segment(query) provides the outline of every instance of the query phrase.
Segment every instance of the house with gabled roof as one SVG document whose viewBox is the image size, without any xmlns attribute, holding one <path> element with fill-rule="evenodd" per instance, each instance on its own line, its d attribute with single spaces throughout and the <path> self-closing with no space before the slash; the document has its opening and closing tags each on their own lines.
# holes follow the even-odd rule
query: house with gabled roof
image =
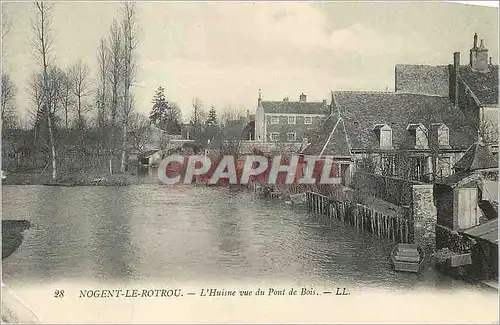
<svg viewBox="0 0 500 325">
<path fill-rule="evenodd" d="M 486 142 L 498 144 L 498 91 L 499 87 L 498 66 L 492 63 L 492 58 L 488 56 L 488 49 L 482 39 L 478 45 L 478 36 L 476 32 L 473 39 L 473 43 L 469 55 L 469 63 L 465 65 L 461 64 L 459 51 L 453 54 L 453 63 L 447 66 L 413 65 L 398 64 L 395 68 L 395 92 L 421 94 L 448 97 L 453 104 L 463 110 L 467 116 L 475 122 L 476 128 Z M 492 148 L 496 149 L 497 145 Z"/>
<path fill-rule="evenodd" d="M 420 181 L 429 181 L 436 177 L 444 177 L 451 173 L 453 164 L 458 161 L 468 148 L 477 134 L 474 126 L 461 110 L 454 107 L 448 97 L 407 93 L 374 92 L 366 91 L 333 91 L 331 109 L 341 115 L 347 138 L 347 142 L 357 166 L 388 176 L 398 176 Z M 368 169 L 367 164 L 372 164 Z"/>
<path fill-rule="evenodd" d="M 491 150 L 490 146 L 478 139 L 467 151 L 463 157 L 455 165 L 456 173 L 438 181 L 434 185 L 433 194 L 437 212 L 436 245 L 438 249 L 447 248 L 453 252 L 461 254 L 471 254 L 470 266 L 466 271 L 476 278 L 498 278 L 498 160 Z"/>
<path fill-rule="evenodd" d="M 341 179 L 341 184 L 345 186 L 349 186 L 352 176 L 352 168 L 353 162 L 351 149 L 347 140 L 347 136 L 344 123 L 342 117 L 336 112 L 332 112 L 324 121 L 318 129 L 313 131 L 308 135 L 309 139 L 305 142 L 300 151 L 299 156 L 299 163 L 302 169 L 303 174 L 310 173 L 307 169 L 315 166 L 308 166 L 305 162 L 308 157 L 313 157 L 320 162 L 315 164 L 319 167 L 315 169 L 317 176 L 314 171 L 312 174 L 315 178 L 319 178 L 323 167 L 321 162 L 329 158 L 332 162 L 331 172 Z"/>
<path fill-rule="evenodd" d="M 307 96 L 303 93 L 301 94 L 298 101 L 291 101 L 287 96 L 280 101 L 266 101 L 262 100 L 261 90 L 259 90 L 259 95 L 255 117 L 255 140 L 261 142 L 302 142 L 303 140 L 312 129 L 316 128 L 329 113 L 328 105 L 326 100 L 319 102 L 307 102 Z"/>
</svg>

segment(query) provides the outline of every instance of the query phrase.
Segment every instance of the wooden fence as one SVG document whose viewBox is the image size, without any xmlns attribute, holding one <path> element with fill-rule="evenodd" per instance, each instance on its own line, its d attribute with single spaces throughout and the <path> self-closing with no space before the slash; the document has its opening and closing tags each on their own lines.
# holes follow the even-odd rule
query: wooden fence
<svg viewBox="0 0 500 325">
<path fill-rule="evenodd" d="M 397 243 L 413 243 L 413 224 L 408 215 L 394 213 L 392 214 L 385 214 L 374 209 L 366 205 L 355 203 L 348 201 L 337 201 L 323 195 L 312 192 L 306 192 L 306 199 L 308 210 L 319 214 L 326 215 L 330 220 L 333 218 L 361 230 L 366 231 L 375 235 L 379 238 L 384 238 Z"/>
</svg>

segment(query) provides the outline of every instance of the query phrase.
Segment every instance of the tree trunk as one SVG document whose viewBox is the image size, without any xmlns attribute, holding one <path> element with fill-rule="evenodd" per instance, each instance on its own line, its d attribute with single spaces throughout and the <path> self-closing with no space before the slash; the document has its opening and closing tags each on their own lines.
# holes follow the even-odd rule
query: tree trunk
<svg viewBox="0 0 500 325">
<path fill-rule="evenodd" d="M 47 118 L 49 135 L 50 141 L 52 160 L 52 180 L 56 181 L 57 177 L 57 173 L 56 158 L 56 154 L 54 140 L 52 127 L 50 115 L 48 108 L 47 111 Z"/>
<path fill-rule="evenodd" d="M 120 170 L 123 174 L 126 170 L 126 154 L 127 136 L 127 129 L 128 123 L 125 122 L 123 125 L 123 139 L 122 148 L 121 163 Z"/>
</svg>

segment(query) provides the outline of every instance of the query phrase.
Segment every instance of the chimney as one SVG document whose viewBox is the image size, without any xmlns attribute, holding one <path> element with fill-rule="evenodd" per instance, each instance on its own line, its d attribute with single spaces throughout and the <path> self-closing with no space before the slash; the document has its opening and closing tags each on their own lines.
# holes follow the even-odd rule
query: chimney
<svg viewBox="0 0 500 325">
<path fill-rule="evenodd" d="M 258 105 L 260 107 L 262 102 L 261 93 L 261 89 L 259 89 Z"/>
<path fill-rule="evenodd" d="M 459 90 L 459 78 L 460 56 L 460 52 L 455 52 L 454 55 L 454 61 L 452 69 L 450 76 L 452 80 L 451 79 L 450 88 L 451 92 L 450 96 L 452 101 L 456 108 L 458 106 Z"/>
<path fill-rule="evenodd" d="M 283 102 L 288 102 L 289 101 L 289 97 L 284 97 L 283 100 Z"/>
<path fill-rule="evenodd" d="M 303 92 L 299 97 L 299 101 L 302 102 L 306 102 L 306 96 Z"/>
<path fill-rule="evenodd" d="M 327 100 L 325 99 L 322 101 L 324 106 L 327 106 Z"/>
<path fill-rule="evenodd" d="M 490 66 L 493 65 L 492 61 L 492 57 L 489 57 L 489 64 Z"/>
<path fill-rule="evenodd" d="M 474 47 L 470 51 L 470 67 L 473 71 L 482 72 L 489 72 L 488 59 L 488 50 L 485 46 L 484 39 L 481 39 L 479 47 L 477 47 L 477 33 L 474 36 Z"/>
<path fill-rule="evenodd" d="M 248 109 L 246 112 L 246 122 L 248 123 L 250 120 L 250 113 Z"/>
</svg>

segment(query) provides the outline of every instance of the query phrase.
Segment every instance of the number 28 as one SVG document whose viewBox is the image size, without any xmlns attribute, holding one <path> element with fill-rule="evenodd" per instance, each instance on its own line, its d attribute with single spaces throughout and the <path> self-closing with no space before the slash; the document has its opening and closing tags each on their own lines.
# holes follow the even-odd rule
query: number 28
<svg viewBox="0 0 500 325">
<path fill-rule="evenodd" d="M 57 298 L 63 298 L 64 296 L 64 290 L 55 290 L 54 293 L 54 297 Z"/>
</svg>

